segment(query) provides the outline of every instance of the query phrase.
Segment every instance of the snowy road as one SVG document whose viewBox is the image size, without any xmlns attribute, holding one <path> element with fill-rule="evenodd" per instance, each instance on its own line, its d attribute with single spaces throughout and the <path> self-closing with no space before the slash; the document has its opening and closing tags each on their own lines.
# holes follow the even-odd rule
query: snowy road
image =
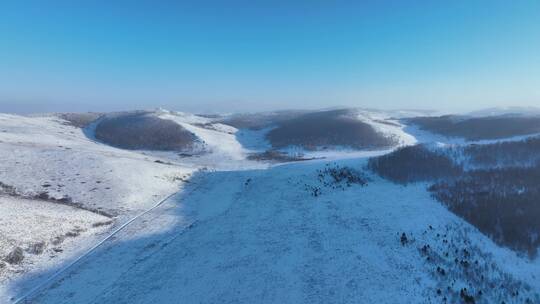
<svg viewBox="0 0 540 304">
<path fill-rule="evenodd" d="M 102 248 L 84 260 L 54 284 L 36 295 L 29 303 L 350 303 L 415 303 L 428 302 L 436 283 L 428 274 L 416 247 L 403 247 L 399 241 L 399 233 L 405 231 L 420 238 L 422 233 L 430 224 L 436 229 L 459 220 L 430 198 L 423 185 L 403 187 L 376 178 L 366 187 L 355 185 L 344 190 L 323 187 L 321 196 L 313 197 L 305 186 L 317 184 L 317 169 L 325 165 L 321 162 L 280 166 L 266 170 L 237 171 L 204 173 L 195 177 L 191 187 L 197 187 L 197 191 L 186 191 L 187 195 L 180 194 L 133 223 Z M 361 167 L 363 160 L 347 161 L 350 166 Z"/>
</svg>

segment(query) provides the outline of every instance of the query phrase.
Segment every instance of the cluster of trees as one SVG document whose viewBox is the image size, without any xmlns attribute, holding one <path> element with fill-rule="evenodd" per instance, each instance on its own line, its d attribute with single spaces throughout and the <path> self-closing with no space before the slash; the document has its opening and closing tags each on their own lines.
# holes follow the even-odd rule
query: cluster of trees
<svg viewBox="0 0 540 304">
<path fill-rule="evenodd" d="M 126 149 L 158 150 L 163 151 L 182 151 L 191 149 L 197 140 L 196 136 L 178 124 L 170 120 L 161 119 L 149 113 L 141 112 L 139 113 L 122 114 L 103 117 L 95 129 L 95 137 L 99 140 L 110 145 Z"/>
<path fill-rule="evenodd" d="M 0 194 L 13 195 L 13 196 L 17 194 L 16 188 L 10 185 L 5 184 L 1 182 L 0 183 Z"/>
<path fill-rule="evenodd" d="M 496 116 L 476 118 L 477 117 L 467 117 L 449 115 L 437 117 L 420 117 L 409 119 L 409 122 L 415 124 L 428 131 L 451 137 L 461 137 L 470 140 L 496 139 L 529 134 L 540 133 L 540 117 L 518 116 Z"/>
<path fill-rule="evenodd" d="M 448 225 L 444 227 L 435 227 L 430 226 L 424 231 L 421 243 L 417 245 L 418 251 L 424 261 L 436 283 L 432 294 L 439 303 L 538 303 L 540 299 L 537 292 L 521 281 L 517 280 L 503 271 L 494 263 L 491 255 L 480 248 L 471 244 L 468 229 L 453 225 Z M 402 234 L 400 242 L 406 246 L 414 245 L 416 243 L 404 241 L 405 234 Z"/>
<path fill-rule="evenodd" d="M 362 186 L 366 186 L 368 184 L 369 180 L 363 173 L 346 166 L 340 166 L 335 164 L 331 167 L 328 163 L 323 170 L 317 170 L 318 175 L 318 179 L 324 186 L 336 188 L 344 184 L 348 187 L 354 184 Z"/>
<path fill-rule="evenodd" d="M 480 167 L 497 167 L 520 166 L 531 166 L 540 161 L 540 137 L 532 137 L 522 141 L 499 142 L 491 144 L 481 145 L 471 145 L 464 148 L 464 155 L 468 156 L 469 161 L 473 166 Z"/>
<path fill-rule="evenodd" d="M 217 122 L 232 126 L 238 129 L 245 129 L 258 130 L 279 124 L 283 122 L 297 117 L 306 113 L 308 111 L 296 110 L 286 110 L 282 111 L 268 112 L 261 113 L 239 114 L 235 114 L 221 119 Z"/>
<path fill-rule="evenodd" d="M 335 163 L 331 164 L 326 164 L 325 168 L 317 171 L 318 184 L 312 185 L 308 184 L 304 184 L 304 189 L 313 196 L 317 197 L 323 194 L 323 189 L 344 190 L 354 185 L 367 186 L 370 180 L 364 173 L 347 166 L 340 166 Z"/>
<path fill-rule="evenodd" d="M 325 147 L 338 146 L 350 147 L 359 149 L 370 148 L 382 148 L 394 146 L 397 141 L 393 138 L 387 137 L 377 131 L 370 125 L 359 120 L 352 114 L 350 110 L 332 110 L 330 111 L 314 112 L 301 115 L 285 121 L 280 122 L 276 128 L 271 130 L 266 136 L 274 148 L 281 148 L 289 146 L 298 146 L 312 150 L 320 149 Z"/>
<path fill-rule="evenodd" d="M 540 166 L 526 168 L 506 168 L 477 170 L 468 172 L 462 177 L 451 180 L 439 181 L 429 188 L 435 198 L 442 202 L 452 211 L 465 219 L 498 243 L 518 251 L 527 252 L 534 257 L 540 244 L 540 184 Z"/>
<path fill-rule="evenodd" d="M 298 161 L 309 160 L 312 158 L 304 158 L 304 157 L 300 155 L 296 156 L 292 156 L 285 152 L 280 151 L 276 150 L 265 150 L 267 151 L 257 153 L 253 153 L 249 154 L 247 158 L 250 160 L 263 161 L 287 162 Z"/>
<path fill-rule="evenodd" d="M 404 184 L 423 181 L 430 181 L 459 176 L 463 171 L 462 167 L 455 164 L 452 159 L 443 153 L 430 149 L 422 145 L 415 145 L 401 148 L 389 154 L 374 158 L 371 158 L 368 162 L 368 168 L 383 177 L 397 183 Z"/>
<path fill-rule="evenodd" d="M 540 162 L 540 138 L 534 137 L 524 141 L 512 142 L 504 142 L 486 145 L 474 145 L 462 148 L 458 151 L 468 162 L 471 167 L 465 171 L 455 158 L 456 151 L 444 148 L 430 149 L 422 145 L 406 147 L 389 154 L 369 160 L 368 167 L 381 176 L 394 182 L 404 184 L 424 181 L 434 183 L 429 188 L 435 198 L 446 205 L 451 211 L 468 221 L 499 244 L 535 256 L 540 245 Z"/>
</svg>

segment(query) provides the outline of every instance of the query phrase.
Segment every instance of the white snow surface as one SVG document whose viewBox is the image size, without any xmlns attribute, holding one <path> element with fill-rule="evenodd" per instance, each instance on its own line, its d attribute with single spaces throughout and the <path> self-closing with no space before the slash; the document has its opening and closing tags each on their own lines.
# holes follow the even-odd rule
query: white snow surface
<svg viewBox="0 0 540 304">
<path fill-rule="evenodd" d="M 304 185 L 317 185 L 317 171 L 326 165 L 320 162 L 281 165 L 265 170 L 210 172 L 195 177 L 190 187 L 124 231 L 100 250 L 67 273 L 55 284 L 34 295 L 29 303 L 177 303 L 179 298 L 185 303 L 429 303 L 437 301 L 435 294 L 437 280 L 430 274 L 432 266 L 419 255 L 418 247 L 424 243 L 435 245 L 435 235 L 424 233 L 431 225 L 437 232 L 453 225 L 469 231 L 464 235 L 458 235 L 460 230 L 456 229 L 456 236 L 479 245 L 493 255 L 491 261 L 538 289 L 537 277 L 540 266 L 496 246 L 488 239 L 432 199 L 423 184 L 403 187 L 374 176 L 366 188 L 356 185 L 343 190 L 326 187 L 318 198 L 311 196 Z M 418 245 L 404 246 L 399 243 L 400 232 L 406 232 Z M 348 160 L 339 164 L 361 169 L 365 160 Z M 167 230 L 158 229 L 151 223 L 159 223 L 166 218 Z M 137 237 L 139 231 L 154 231 L 142 237 Z"/>
<path fill-rule="evenodd" d="M 421 244 L 437 246 L 435 234 L 425 233 L 430 225 L 438 232 L 453 226 L 453 237 L 477 246 L 497 270 L 540 291 L 540 260 L 531 261 L 497 245 L 432 199 L 424 184 L 400 186 L 371 175 L 367 186 L 354 185 L 344 189 L 321 186 L 316 174 L 330 162 L 362 170 L 368 157 L 393 151 L 356 151 L 344 149 L 304 152 L 317 160 L 275 166 L 246 160 L 247 154 L 265 149 L 264 132 L 248 134 L 198 115 L 158 110 L 159 117 L 177 122 L 204 142 L 205 152 L 187 158 L 168 152 L 121 150 L 97 143 L 84 136 L 83 132 L 54 117 L 28 117 L 0 114 L 0 181 L 29 196 L 45 190 L 57 198 L 68 196 L 88 209 L 101 210 L 116 216 L 114 227 L 155 205 L 159 200 L 177 191 L 176 195 L 137 219 L 59 276 L 25 300 L 30 303 L 192 303 L 429 303 L 441 301 L 434 294 L 440 283 L 433 274 L 433 265 L 425 261 L 418 249 Z M 52 230 L 47 228 L 38 238 L 47 238 L 74 225 L 85 227 L 84 235 L 69 240 L 63 252 L 55 259 L 31 257 L 37 261 L 34 268 L 23 268 L 32 275 L 15 275 L 0 286 L 0 302 L 9 304 L 103 237 L 111 228 L 104 227 L 92 228 L 91 224 L 103 216 L 88 211 L 51 203 L 12 198 L 12 202 L 23 201 L 20 206 L 36 203 L 35 214 L 46 212 L 45 226 L 62 220 L 72 211 L 71 218 Z M 371 124 L 379 131 L 399 139 L 400 146 L 424 142 L 448 142 L 428 134 L 411 133 L 392 114 L 365 110 L 357 117 Z M 26 208 L 17 208 L 15 220 L 23 225 L 31 224 L 35 217 L 18 214 Z M 403 246 L 398 236 L 404 232 L 412 237 L 414 245 Z M 314 198 L 309 190 L 313 186 L 322 187 L 322 194 Z M 14 232 L 0 229 L 4 237 Z M 15 229 L 20 234 L 27 234 L 29 230 Z M 21 242 L 34 242 L 38 237 Z"/>
<path fill-rule="evenodd" d="M 163 119 L 168 119 L 176 122 L 190 132 L 196 135 L 208 147 L 210 154 L 218 155 L 227 159 L 236 160 L 240 160 L 245 159 L 245 150 L 242 146 L 236 139 L 235 134 L 238 130 L 230 126 L 217 123 L 204 122 L 200 121 L 198 125 L 186 121 L 183 116 L 180 116 L 168 114 L 158 116 Z"/>
<path fill-rule="evenodd" d="M 404 146 L 416 144 L 418 141 L 415 137 L 405 131 L 405 125 L 402 124 L 399 119 L 394 118 L 393 113 L 380 112 L 376 112 L 363 110 L 359 110 L 358 119 L 370 125 L 377 131 L 383 134 L 387 137 L 392 138 L 396 140 L 399 146 Z"/>
<path fill-rule="evenodd" d="M 52 117 L 28 117 L 0 114 L 0 181 L 16 188 L 22 194 L 33 195 L 45 191 L 51 196 L 57 198 L 68 196 L 74 201 L 92 209 L 98 209 L 116 215 L 139 212 L 165 196 L 177 190 L 179 185 L 179 178 L 187 177 L 194 169 L 155 163 L 156 159 L 134 152 L 118 149 L 94 142 L 86 137 L 80 129 L 65 124 L 59 119 Z"/>
<path fill-rule="evenodd" d="M 11 230 L 0 230 L 0 247 L 12 248 L 23 245 L 44 241 L 50 243 L 50 239 L 56 230 L 50 227 L 55 227 L 62 231 L 76 224 L 86 231 L 62 244 L 62 252 L 54 253 L 54 263 L 46 253 L 34 256 L 28 262 L 5 270 L 1 284 L 2 288 L 11 280 L 26 278 L 30 271 L 32 276 L 54 265 L 61 264 L 88 248 L 100 238 L 102 231 L 98 229 L 88 229 L 84 223 L 92 224 L 89 217 L 93 215 L 100 218 L 105 216 L 98 214 L 108 214 L 113 224 L 103 227 L 110 229 L 152 206 L 163 198 L 179 190 L 182 184 L 182 179 L 187 179 L 197 168 L 155 163 L 156 158 L 99 144 L 87 138 L 82 131 L 53 116 L 39 117 L 27 117 L 15 115 L 0 114 L 0 181 L 5 185 L 14 187 L 19 197 L 32 198 L 46 191 L 50 197 L 57 199 L 69 197 L 78 209 L 69 208 L 73 217 L 66 221 L 66 206 L 40 200 L 11 199 L 8 204 L 3 197 L 2 206 L 3 210 L 0 221 L 10 225 Z M 41 229 L 50 230 L 41 235 L 32 231 Z M 1 252 L 0 259 L 5 258 L 5 252 Z M 36 282 L 44 278 L 37 275 Z M 21 244 L 9 240 L 18 239 Z M 16 219 L 16 225 L 9 217 Z M 93 213 L 82 209 L 93 210 Z M 23 234 L 30 239 L 22 238 Z"/>
<path fill-rule="evenodd" d="M 0 294 L 4 294 L 8 291 L 4 289 L 14 273 L 24 274 L 29 270 L 53 268 L 58 262 L 58 258 L 80 254 L 82 248 L 96 241 L 96 238 L 105 233 L 112 221 L 107 217 L 66 205 L 41 201 L 16 198 L 8 196 L 0 196 L 0 256 L 4 257 L 18 247 L 24 250 L 24 259 L 18 264 L 3 263 L 4 267 L 0 267 Z M 32 247 L 43 245 L 42 252 L 32 251 Z"/>
</svg>

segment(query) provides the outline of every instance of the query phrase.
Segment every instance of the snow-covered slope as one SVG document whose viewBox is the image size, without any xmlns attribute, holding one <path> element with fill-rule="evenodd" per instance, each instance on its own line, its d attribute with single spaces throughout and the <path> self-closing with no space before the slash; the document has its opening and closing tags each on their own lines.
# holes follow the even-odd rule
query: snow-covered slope
<svg viewBox="0 0 540 304">
<path fill-rule="evenodd" d="M 102 238 L 103 229 L 109 230 L 150 207 L 165 197 L 181 189 L 182 183 L 196 168 L 155 162 L 156 158 L 114 148 L 95 142 L 87 138 L 81 129 L 76 128 L 53 116 L 29 117 L 0 114 L 0 191 L 10 196 L 0 196 L 1 216 L 0 223 L 11 226 L 9 230 L 0 230 L 0 259 L 6 259 L 5 255 L 19 247 L 23 249 L 24 261 L 13 266 L 0 267 L 0 278 L 4 278 L 0 285 L 4 286 L 8 277 L 12 279 L 33 275 L 53 265 L 75 256 Z M 77 235 L 55 244 L 54 239 L 71 229 L 75 229 Z M 28 247 L 44 241 L 45 251 L 39 254 L 32 254 Z M 95 228 L 91 226 L 99 222 L 111 223 Z M 55 249 L 53 262 L 49 251 Z"/>
<path fill-rule="evenodd" d="M 26 272 L 30 269 L 37 271 L 36 267 L 49 268 L 59 263 L 58 258 L 67 255 L 75 255 L 79 253 L 80 248 L 94 241 L 95 237 L 105 232 L 112 223 L 111 219 L 95 213 L 66 205 L 36 200 L 24 199 L 2 195 L 0 199 L 0 257 L 12 257 L 8 262 L 0 261 L 0 286 L 4 286 L 8 280 L 16 273 Z"/>
<path fill-rule="evenodd" d="M 177 123 L 197 137 L 203 144 L 202 150 L 191 155 L 168 152 L 122 150 L 93 141 L 92 137 L 54 117 L 26 117 L 0 114 L 0 157 L 6 161 L 0 164 L 0 183 L 20 197 L 0 201 L 0 207 L 24 227 L 0 231 L 5 245 L 26 247 L 42 239 L 47 240 L 76 230 L 82 235 L 66 240 L 56 258 L 25 253 L 29 265 L 9 269 L 28 273 L 11 275 L 0 286 L 0 302 L 10 303 L 33 288 L 40 287 L 25 300 L 32 303 L 175 303 L 180 299 L 184 302 L 330 303 L 387 302 L 429 303 L 442 302 L 456 303 L 473 294 L 478 303 L 524 301 L 528 298 L 538 303 L 540 264 L 498 246 L 430 197 L 423 183 L 405 187 L 391 183 L 365 171 L 366 158 L 391 151 L 326 150 L 310 152 L 323 159 L 277 166 L 246 160 L 247 155 L 264 147 L 264 131 L 246 134 L 215 119 L 186 113 L 158 110 L 154 115 Z M 398 139 L 399 146 L 434 140 L 414 136 L 393 114 L 380 111 L 358 111 L 358 118 L 386 135 Z M 121 224 L 146 210 L 143 214 L 43 287 L 39 283 L 67 265 Z M 35 233 L 23 226 L 33 224 L 34 216 L 44 218 L 42 232 Z M 366 186 L 361 186 L 349 172 L 370 178 Z M 177 190 L 177 195 L 153 209 L 158 201 Z M 32 205 L 32 216 L 21 213 Z M 352 169 L 340 176 L 339 167 Z M 113 220 L 112 225 L 93 224 Z M 36 235 L 27 239 L 18 236 Z M 58 204 L 73 204 L 74 208 Z"/>
<path fill-rule="evenodd" d="M 236 139 L 235 134 L 238 130 L 233 127 L 219 123 L 214 123 L 211 119 L 179 112 L 171 112 L 169 113 L 164 113 L 159 115 L 160 118 L 175 121 L 183 127 L 194 134 L 204 143 L 207 153 L 213 154 L 223 161 L 229 159 L 234 161 L 237 160 L 243 160 L 246 156 L 246 150 Z"/>
<path fill-rule="evenodd" d="M 334 124 L 340 124 L 339 119 L 336 119 L 336 115 L 342 115 L 347 118 L 358 119 L 358 121 L 368 125 L 372 127 L 376 133 L 381 134 L 391 142 L 395 144 L 395 147 L 390 147 L 390 149 L 400 146 L 413 144 L 417 142 L 415 138 L 404 131 L 405 127 L 398 118 L 406 117 L 413 115 L 418 115 L 418 112 L 408 111 L 384 111 L 351 108 L 351 109 L 324 110 L 318 111 L 307 111 L 293 115 L 281 117 L 274 122 L 271 120 L 263 120 L 264 124 L 255 124 L 258 114 L 247 115 L 244 118 L 257 127 L 253 129 L 247 128 L 235 131 L 237 141 L 247 150 L 251 152 L 260 152 L 268 150 L 278 150 L 294 156 L 300 155 L 306 158 L 321 158 L 352 157 L 363 156 L 375 153 L 381 153 L 381 150 L 388 150 L 389 147 L 377 148 L 373 147 L 367 148 L 363 148 L 331 144 L 326 144 L 308 149 L 298 145 L 290 145 L 283 147 L 274 147 L 268 138 L 269 133 L 281 125 L 285 124 L 291 120 L 315 115 L 316 118 L 312 125 L 307 127 L 308 128 L 317 126 L 317 120 L 324 120 L 319 123 L 323 124 L 325 120 L 334 120 Z M 324 130 L 321 130 L 322 134 L 315 133 L 308 135 L 316 138 L 325 137 Z M 297 123 L 298 128 L 305 128 L 307 124 Z M 353 146 L 357 139 L 351 138 L 350 141 Z M 227 119 L 219 119 L 217 120 L 227 122 Z M 331 136 L 338 136 L 343 134 L 335 134 Z M 332 122 L 328 126 L 333 127 Z M 365 144 L 369 147 L 369 142 Z"/>
<path fill-rule="evenodd" d="M 7 185 L 15 187 L 20 194 L 32 196 L 46 191 L 49 196 L 56 198 L 69 197 L 72 201 L 90 209 L 101 210 L 112 215 L 118 215 L 128 212 L 137 212 L 144 209 L 162 196 L 177 190 L 180 180 L 194 170 L 178 166 L 156 163 L 157 159 L 132 152 L 114 148 L 94 142 L 86 137 L 82 130 L 62 123 L 62 121 L 53 117 L 28 117 L 0 114 L 0 181 Z"/>
<path fill-rule="evenodd" d="M 399 146 L 411 145 L 417 143 L 418 141 L 415 137 L 405 131 L 405 125 L 398 119 L 394 117 L 396 117 L 394 112 L 373 111 L 363 110 L 358 110 L 358 119 L 369 124 L 379 132 L 383 134 L 388 137 L 394 138 L 397 142 Z"/>
<path fill-rule="evenodd" d="M 268 170 L 236 171 L 206 173 L 194 178 L 190 188 L 136 223 L 63 276 L 57 284 L 48 286 L 32 298 L 31 303 L 176 303 L 180 298 L 183 303 L 423 303 L 443 302 L 456 303 L 463 301 L 463 294 L 475 296 L 477 303 L 510 302 L 537 301 L 539 265 L 496 246 L 472 227 L 455 216 L 430 197 L 422 183 L 405 188 L 371 175 L 367 186 L 337 182 L 323 173 L 346 166 L 358 171 L 365 165 L 365 160 L 352 160 L 327 165 L 323 162 L 303 163 L 279 166 Z M 461 263 L 470 263 L 469 269 L 453 262 L 458 258 Z M 137 237 L 138 232 L 149 228 L 150 233 Z M 166 222 L 159 230 L 151 223 Z M 491 284 L 502 287 L 492 289 Z"/>
</svg>

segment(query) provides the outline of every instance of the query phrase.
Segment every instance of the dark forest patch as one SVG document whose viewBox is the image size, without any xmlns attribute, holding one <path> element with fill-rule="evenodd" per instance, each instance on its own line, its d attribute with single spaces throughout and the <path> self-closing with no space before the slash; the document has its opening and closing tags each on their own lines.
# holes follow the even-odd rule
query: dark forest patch
<svg viewBox="0 0 540 304">
<path fill-rule="evenodd" d="M 519 141 L 504 142 L 482 145 L 469 145 L 464 148 L 464 154 L 468 157 L 469 161 L 473 166 L 486 167 L 497 167 L 520 166 L 530 166 L 534 165 L 540 161 L 540 137 L 532 137 L 525 140 Z"/>
<path fill-rule="evenodd" d="M 429 149 L 422 145 L 415 145 L 401 148 L 391 153 L 379 157 L 371 158 L 368 162 L 368 168 L 383 177 L 397 183 L 403 184 L 426 181 L 431 181 L 454 177 L 459 175 L 463 172 L 462 168 L 454 163 L 452 159 L 445 155 Z"/>
<path fill-rule="evenodd" d="M 529 253 L 531 256 L 535 256 L 540 243 L 540 183 L 540 167 L 536 166 L 531 168 L 507 168 L 469 171 L 466 175 L 453 180 L 439 181 L 429 188 L 435 198 L 445 204 L 451 211 L 460 216 L 476 227 L 485 234 L 489 236 L 498 244 L 510 247 L 515 250 Z"/>
<path fill-rule="evenodd" d="M 386 148 L 396 145 L 395 139 L 386 137 L 382 134 L 378 132 L 370 125 L 359 120 L 351 115 L 353 113 L 349 110 L 333 110 L 328 111 L 309 113 L 281 122 L 278 126 L 270 131 L 266 136 L 274 148 L 284 148 L 290 146 L 299 146 L 310 150 L 314 150 L 331 146 L 338 146 L 349 147 L 358 149 L 375 148 Z"/>
<path fill-rule="evenodd" d="M 315 159 L 313 158 L 305 158 L 301 156 L 292 156 L 285 152 L 274 150 L 268 150 L 263 152 L 252 153 L 248 155 L 247 159 L 252 160 L 260 161 L 281 162 L 303 161 Z"/>
<path fill-rule="evenodd" d="M 402 184 L 417 182 L 431 182 L 429 189 L 435 199 L 441 202 L 451 211 L 476 227 L 483 233 L 493 239 L 497 244 L 508 247 L 519 252 L 525 252 L 534 257 L 540 244 L 540 178 L 540 165 L 537 161 L 540 138 L 532 138 L 526 141 L 491 144 L 483 146 L 478 145 L 456 148 L 439 148 L 429 149 L 421 145 L 406 147 L 386 155 L 370 159 L 367 165 L 370 169 L 388 180 Z M 453 158 L 456 151 L 467 159 L 468 164 L 472 167 L 466 170 Z M 516 164 L 520 166 L 507 166 Z"/>
<path fill-rule="evenodd" d="M 123 114 L 105 117 L 100 121 L 95 130 L 95 135 L 96 139 L 113 146 L 126 149 L 135 149 L 165 151 L 183 151 L 192 149 L 197 140 L 196 136 L 173 121 L 159 118 L 149 113 L 139 113 Z"/>
<path fill-rule="evenodd" d="M 275 112 L 260 113 L 246 114 L 236 114 L 222 119 L 217 121 L 224 124 L 232 126 L 238 129 L 245 129 L 258 130 L 275 125 L 279 124 L 288 120 L 293 119 L 308 112 L 305 111 L 277 111 Z"/>
<path fill-rule="evenodd" d="M 447 115 L 449 116 L 431 117 L 419 117 L 407 119 L 408 123 L 417 125 L 424 130 L 450 137 L 462 137 L 469 141 L 476 140 L 481 140 L 498 139 L 531 134 L 540 133 L 540 116 L 533 117 L 527 116 L 497 116 L 476 118 Z"/>
</svg>

